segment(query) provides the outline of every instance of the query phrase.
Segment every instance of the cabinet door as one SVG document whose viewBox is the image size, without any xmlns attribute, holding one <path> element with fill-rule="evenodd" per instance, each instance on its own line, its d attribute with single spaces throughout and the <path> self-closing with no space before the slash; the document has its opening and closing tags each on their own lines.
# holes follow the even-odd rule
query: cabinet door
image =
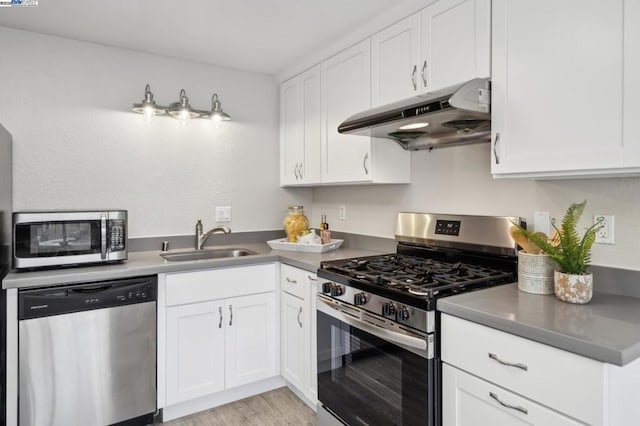
<svg viewBox="0 0 640 426">
<path fill-rule="evenodd" d="M 339 124 L 352 115 L 370 108 L 370 80 L 370 38 L 359 43 L 324 61 L 322 65 L 322 181 L 328 183 L 370 181 L 372 174 L 371 165 L 370 138 L 365 136 L 339 134 L 337 130 Z"/>
<path fill-rule="evenodd" d="M 229 299 L 225 300 L 226 324 L 226 337 L 225 346 L 226 372 L 225 377 L 226 389 L 268 378 L 278 374 L 278 352 L 276 324 L 275 293 L 260 294 Z"/>
<path fill-rule="evenodd" d="M 579 423 L 565 416 L 476 377 L 468 374 L 447 364 L 442 364 L 442 384 L 443 426 L 474 426 L 480 423 L 495 426 L 537 425 L 554 426 L 579 425 Z"/>
<path fill-rule="evenodd" d="M 302 184 L 311 184 L 320 183 L 321 179 L 321 74 L 320 65 L 317 66 L 307 71 L 301 75 L 300 80 L 302 95 L 302 107 L 303 139 L 302 166 L 299 171 Z"/>
<path fill-rule="evenodd" d="M 302 116 L 302 99 L 300 78 L 297 76 L 281 84 L 280 91 L 280 185 L 289 185 L 298 183 L 300 177 L 299 172 L 302 162 L 302 157 L 300 153 L 304 140 Z"/>
<path fill-rule="evenodd" d="M 407 98 L 419 93 L 422 84 L 420 80 L 420 71 L 418 67 L 420 60 L 420 14 L 417 13 L 371 36 L 371 77 L 372 89 L 371 98 L 372 108 Z"/>
<path fill-rule="evenodd" d="M 624 104 L 623 130 L 624 152 L 623 161 L 625 167 L 640 167 L 640 127 L 637 122 L 640 115 L 640 24 L 640 0 L 625 0 L 624 5 Z"/>
<path fill-rule="evenodd" d="M 282 291 L 281 298 L 281 372 L 284 378 L 302 392 L 305 392 L 308 386 L 308 371 L 309 355 L 306 343 L 308 338 L 306 330 L 308 329 L 309 325 L 306 319 L 308 315 L 304 300 Z"/>
<path fill-rule="evenodd" d="M 220 391 L 225 388 L 225 368 L 224 357 L 225 331 L 223 321 L 222 303 L 216 302 L 206 302 L 168 308 L 166 322 L 166 366 L 167 406 Z"/>
<path fill-rule="evenodd" d="M 623 11 L 622 0 L 603 2 L 574 0 L 559 2 L 551 0 L 542 0 L 534 2 L 520 1 L 493 0 L 492 45 L 492 132 L 494 137 L 492 157 L 492 173 L 535 173 L 539 176 L 559 176 L 574 171 L 582 174 L 589 170 L 619 168 L 622 164 L 622 85 Z"/>
<path fill-rule="evenodd" d="M 490 0 L 441 0 L 422 10 L 422 51 L 423 60 L 420 65 L 422 88 L 423 92 L 428 92 L 459 83 L 478 77 L 491 77 L 491 13 Z"/>
</svg>

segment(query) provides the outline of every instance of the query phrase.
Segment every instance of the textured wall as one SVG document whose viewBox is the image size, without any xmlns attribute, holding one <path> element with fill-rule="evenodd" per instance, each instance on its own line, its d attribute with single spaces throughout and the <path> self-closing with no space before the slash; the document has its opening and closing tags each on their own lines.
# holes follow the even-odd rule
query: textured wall
<svg viewBox="0 0 640 426">
<path fill-rule="evenodd" d="M 288 203 L 311 204 L 311 189 L 284 190 L 278 187 L 278 85 L 273 77 L 131 51 L 47 36 L 0 27 L 0 38 L 3 42 L 0 64 L 0 121 L 14 136 L 14 210 L 44 209 L 122 208 L 130 210 L 130 237 L 191 234 L 197 219 L 201 217 L 207 229 L 215 224 L 215 206 L 232 205 L 233 221 L 228 225 L 235 231 L 279 229 Z M 140 116 L 130 112 L 131 104 L 142 99 L 146 82 L 150 83 L 156 102 L 166 105 L 177 100 L 180 89 L 185 89 L 193 107 L 209 110 L 213 91 L 219 94 L 223 107 L 234 119 L 217 130 L 206 120 L 197 120 L 185 126 L 167 117 L 158 117 L 148 124 Z"/>
<path fill-rule="evenodd" d="M 594 213 L 615 215 L 615 246 L 595 244 L 592 260 L 594 264 L 640 270 L 640 178 L 620 178 L 542 181 L 493 179 L 490 173 L 490 153 L 488 144 L 432 150 L 412 152 L 412 184 L 406 185 L 336 187 L 319 188 L 314 191 L 314 198 L 312 223 L 319 222 L 320 213 L 326 213 L 331 227 L 336 230 L 393 238 L 396 214 L 400 211 L 414 211 L 490 215 L 524 216 L 532 225 L 534 210 L 547 211 L 560 220 L 570 203 L 587 199 L 588 203 L 581 227 L 587 227 Z M 337 211 L 340 204 L 347 205 L 347 221 L 337 220 Z"/>
</svg>

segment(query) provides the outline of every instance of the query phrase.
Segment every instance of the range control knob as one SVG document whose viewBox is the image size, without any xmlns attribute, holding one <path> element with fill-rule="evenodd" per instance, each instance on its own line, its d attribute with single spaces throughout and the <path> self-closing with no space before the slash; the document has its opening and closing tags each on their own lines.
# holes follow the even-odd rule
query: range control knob
<svg viewBox="0 0 640 426">
<path fill-rule="evenodd" d="M 333 297 L 336 297 L 341 295 L 344 294 L 344 289 L 342 285 L 338 284 L 332 284 L 330 291 L 330 295 Z"/>
<path fill-rule="evenodd" d="M 333 283 L 327 282 L 323 282 L 322 285 L 322 292 L 326 294 L 329 294 L 331 290 L 332 284 Z"/>
<path fill-rule="evenodd" d="M 354 305 L 356 305 L 357 306 L 366 304 L 368 300 L 368 297 L 366 293 L 362 292 L 360 293 L 358 293 L 354 294 Z"/>
<path fill-rule="evenodd" d="M 390 302 L 385 302 L 382 306 L 382 315 L 385 316 L 392 316 L 394 315 L 396 310 L 394 304 Z"/>
<path fill-rule="evenodd" d="M 406 306 L 405 306 L 400 307 L 396 312 L 396 320 L 399 321 L 404 321 L 408 320 L 410 315 L 409 312 L 408 308 Z"/>
</svg>

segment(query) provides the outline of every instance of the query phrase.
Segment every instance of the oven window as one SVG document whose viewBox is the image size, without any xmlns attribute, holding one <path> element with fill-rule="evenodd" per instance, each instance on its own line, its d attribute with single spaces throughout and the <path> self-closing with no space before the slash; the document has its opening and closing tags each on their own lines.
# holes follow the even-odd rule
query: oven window
<svg viewBox="0 0 640 426">
<path fill-rule="evenodd" d="M 16 250 L 15 256 L 19 258 L 30 258 L 64 256 L 100 253 L 100 221 L 84 220 L 80 221 L 66 221 L 20 224 L 16 226 L 15 231 Z"/>
<path fill-rule="evenodd" d="M 342 322 L 322 312 L 318 312 L 318 390 L 320 402 L 350 425 L 430 425 L 429 414 L 433 409 L 430 382 L 434 379 L 427 373 L 433 369 L 433 360 L 427 360 L 409 351 Z"/>
</svg>

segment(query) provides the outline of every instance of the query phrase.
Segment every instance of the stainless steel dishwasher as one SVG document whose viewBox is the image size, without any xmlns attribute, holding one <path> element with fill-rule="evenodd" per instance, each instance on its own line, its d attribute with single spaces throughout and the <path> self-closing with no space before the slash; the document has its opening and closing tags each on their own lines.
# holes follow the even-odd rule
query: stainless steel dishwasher
<svg viewBox="0 0 640 426">
<path fill-rule="evenodd" d="M 124 422 L 128 425 L 152 423 L 156 407 L 156 304 L 157 282 L 156 275 L 119 280 L 104 281 L 19 291 L 19 425 L 28 425 L 101 426 Z"/>
</svg>

